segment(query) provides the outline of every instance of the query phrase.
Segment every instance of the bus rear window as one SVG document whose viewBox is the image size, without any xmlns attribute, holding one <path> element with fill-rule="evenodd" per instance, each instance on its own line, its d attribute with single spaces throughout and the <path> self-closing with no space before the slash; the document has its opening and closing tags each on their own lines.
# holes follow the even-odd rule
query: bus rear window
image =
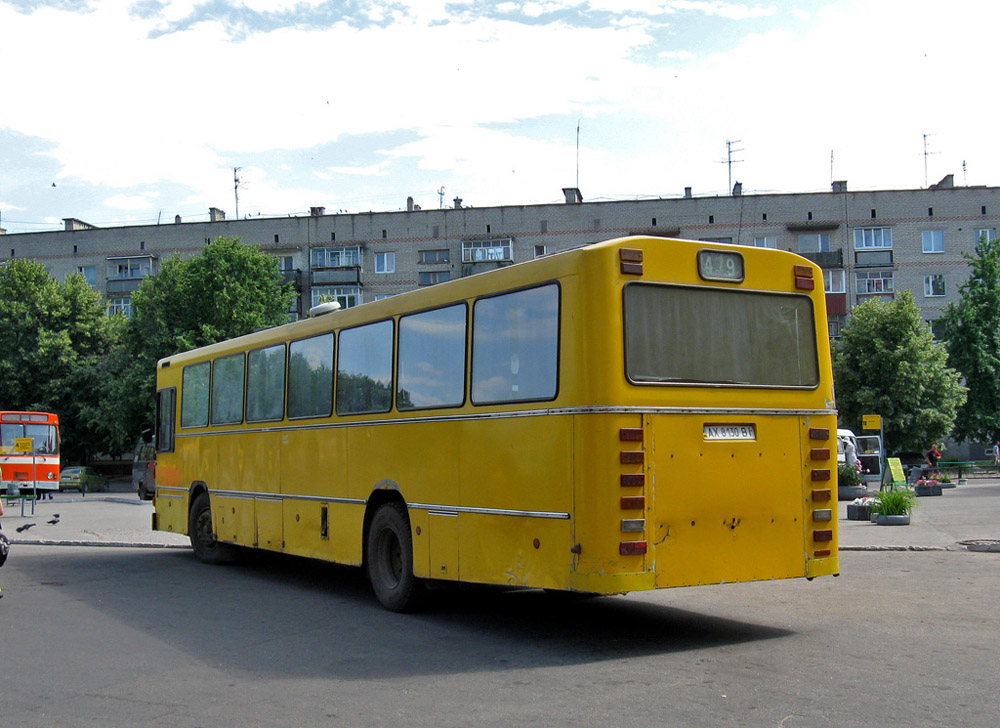
<svg viewBox="0 0 1000 728">
<path fill-rule="evenodd" d="M 820 382 L 812 300 L 803 295 L 697 287 L 686 287 L 636 283 L 626 286 L 624 294 L 626 376 L 634 383 L 662 383 L 813 388 Z"/>
</svg>

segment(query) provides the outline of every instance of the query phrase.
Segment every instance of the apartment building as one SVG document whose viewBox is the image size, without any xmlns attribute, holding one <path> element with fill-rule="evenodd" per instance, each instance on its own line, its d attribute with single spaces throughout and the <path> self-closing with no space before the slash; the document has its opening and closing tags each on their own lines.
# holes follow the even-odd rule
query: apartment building
<svg viewBox="0 0 1000 728">
<path fill-rule="evenodd" d="M 131 296 L 145 277 L 155 275 L 163 261 L 174 255 L 193 256 L 220 236 L 237 236 L 275 256 L 285 277 L 294 283 L 299 294 L 289 316 L 299 317 L 324 296 L 335 298 L 346 307 L 614 237 L 641 234 L 787 249 L 801 254 L 823 267 L 832 336 L 837 336 L 852 308 L 873 297 L 892 298 L 896 291 L 911 289 L 925 319 L 933 325 L 969 273 L 963 253 L 971 253 L 981 236 L 995 237 L 1000 217 L 1000 187 L 955 187 L 951 174 L 929 189 L 850 191 L 846 182 L 834 182 L 829 192 L 744 195 L 738 182 L 729 196 L 696 196 L 689 187 L 682 197 L 587 202 L 577 188 L 565 188 L 563 203 L 472 208 L 457 198 L 451 208 L 421 210 L 409 199 L 403 211 L 326 214 L 324 207 L 311 207 L 309 215 L 228 220 L 220 209 L 211 208 L 208 221 L 129 226 L 99 228 L 74 218 L 65 218 L 63 230 L 0 235 L 0 262 L 18 257 L 38 259 L 59 280 L 77 271 L 107 298 L 109 313 L 131 313 Z"/>
</svg>

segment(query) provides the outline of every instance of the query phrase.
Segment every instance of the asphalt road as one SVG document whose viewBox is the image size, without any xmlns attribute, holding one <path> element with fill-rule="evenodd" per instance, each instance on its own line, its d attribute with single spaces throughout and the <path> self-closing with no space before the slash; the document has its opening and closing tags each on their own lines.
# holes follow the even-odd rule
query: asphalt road
<svg viewBox="0 0 1000 728">
<path fill-rule="evenodd" d="M 21 538 L 0 576 L 0 721 L 19 727 L 99 726 L 471 726 L 571 725 L 583 726 L 996 726 L 998 707 L 996 659 L 1000 628 L 1000 554 L 968 552 L 948 540 L 969 533 L 994 537 L 1000 485 L 985 483 L 921 503 L 913 526 L 896 529 L 842 522 L 842 536 L 931 542 L 924 551 L 853 549 L 841 552 L 842 577 L 680 589 L 580 601 L 555 598 L 538 591 L 479 588 L 437 590 L 427 611 L 414 615 L 391 614 L 379 608 L 359 570 L 270 555 L 225 568 L 202 565 L 186 549 L 40 545 Z M 148 519 L 149 504 L 90 500 L 85 506 L 119 514 L 107 521 Z M 38 506 L 59 509 L 61 527 L 80 502 L 67 499 Z M 24 519 L 4 517 L 7 533 Z"/>
</svg>

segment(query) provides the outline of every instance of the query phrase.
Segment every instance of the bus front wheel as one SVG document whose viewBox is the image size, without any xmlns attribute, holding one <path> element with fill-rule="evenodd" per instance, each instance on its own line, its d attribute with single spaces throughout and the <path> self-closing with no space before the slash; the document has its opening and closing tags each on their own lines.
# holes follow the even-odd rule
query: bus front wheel
<svg viewBox="0 0 1000 728">
<path fill-rule="evenodd" d="M 234 547 L 228 544 L 220 543 L 215 537 L 212 520 L 209 495 L 203 492 L 196 497 L 192 505 L 189 515 L 189 536 L 193 550 L 197 558 L 205 563 L 214 564 L 223 563 L 233 560 L 235 553 Z"/>
<path fill-rule="evenodd" d="M 366 559 L 369 579 L 376 596 L 382 605 L 391 611 L 400 612 L 408 611 L 414 608 L 422 591 L 422 585 L 413 574 L 413 552 L 409 521 L 404 504 L 398 503 L 386 503 L 377 510 L 369 526 Z"/>
</svg>

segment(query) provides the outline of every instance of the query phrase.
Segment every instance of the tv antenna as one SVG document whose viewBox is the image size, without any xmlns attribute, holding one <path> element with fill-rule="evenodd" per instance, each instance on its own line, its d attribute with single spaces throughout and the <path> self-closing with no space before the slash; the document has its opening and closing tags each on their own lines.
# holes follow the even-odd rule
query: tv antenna
<svg viewBox="0 0 1000 728">
<path fill-rule="evenodd" d="M 929 183 L 928 174 L 928 156 L 932 154 L 938 154 L 938 152 L 928 152 L 928 138 L 934 134 L 923 133 L 923 148 L 925 180 L 925 188 L 927 188 Z"/>
<path fill-rule="evenodd" d="M 444 203 L 445 188 L 446 187 L 442 186 L 436 191 L 439 196 L 439 209 L 443 209 Z"/>
<path fill-rule="evenodd" d="M 576 132 L 576 188 L 579 189 L 579 160 L 580 138 L 580 120 L 578 120 Z"/>
<path fill-rule="evenodd" d="M 744 161 L 742 160 L 733 160 L 733 154 L 744 151 L 742 148 L 734 148 L 734 146 L 742 142 L 741 140 L 726 140 L 727 154 L 727 160 L 720 160 L 720 162 L 728 165 L 728 189 L 731 195 L 732 193 L 733 186 L 732 177 L 732 165 Z"/>
<path fill-rule="evenodd" d="M 238 173 L 243 167 L 234 167 L 233 170 L 235 206 L 235 218 L 239 220 L 238 194 L 238 190 L 241 179 L 238 177 Z"/>
</svg>

